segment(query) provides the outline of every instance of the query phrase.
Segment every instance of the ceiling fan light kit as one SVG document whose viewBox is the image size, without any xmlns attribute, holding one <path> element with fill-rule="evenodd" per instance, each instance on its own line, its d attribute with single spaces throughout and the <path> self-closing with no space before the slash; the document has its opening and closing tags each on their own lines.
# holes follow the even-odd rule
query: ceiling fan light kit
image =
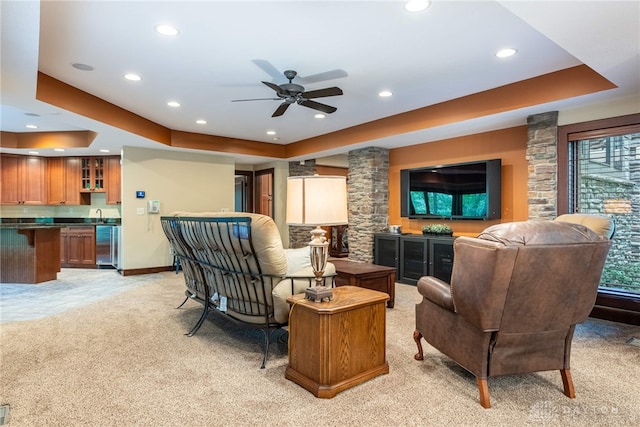
<svg viewBox="0 0 640 427">
<path fill-rule="evenodd" d="M 317 98 L 342 95 L 343 93 L 341 89 L 337 87 L 331 87 L 323 89 L 308 91 L 301 85 L 291 82 L 297 76 L 297 72 L 293 70 L 286 70 L 283 75 L 288 79 L 288 83 L 278 85 L 270 82 L 262 81 L 262 83 L 276 92 L 277 98 L 261 98 L 237 100 L 231 101 L 233 102 L 263 100 L 281 100 L 283 101 L 273 113 L 272 117 L 282 116 L 286 111 L 290 105 L 295 103 L 302 106 L 320 111 L 327 114 L 335 112 L 338 108 L 312 100 Z"/>
</svg>

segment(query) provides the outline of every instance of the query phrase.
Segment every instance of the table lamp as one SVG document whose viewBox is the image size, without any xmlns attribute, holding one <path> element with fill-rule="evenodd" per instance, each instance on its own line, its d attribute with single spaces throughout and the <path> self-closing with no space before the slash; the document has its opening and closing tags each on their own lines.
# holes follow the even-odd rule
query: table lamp
<svg viewBox="0 0 640 427">
<path fill-rule="evenodd" d="M 325 237 L 325 231 L 320 226 L 342 225 L 348 223 L 346 178 L 341 176 L 299 176 L 289 177 L 287 183 L 287 194 L 286 221 L 288 225 L 305 226 L 316 226 L 311 232 L 312 238 L 309 244 L 310 250 L 310 258 L 317 286 L 308 288 L 305 292 L 305 298 L 316 302 L 332 298 L 332 289 L 323 285 L 323 276 L 328 258 L 328 243 Z"/>
</svg>

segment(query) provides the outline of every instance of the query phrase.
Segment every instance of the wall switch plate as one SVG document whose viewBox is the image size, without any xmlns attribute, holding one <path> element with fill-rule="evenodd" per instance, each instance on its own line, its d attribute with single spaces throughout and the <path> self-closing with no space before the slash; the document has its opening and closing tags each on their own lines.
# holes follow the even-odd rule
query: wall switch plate
<svg viewBox="0 0 640 427">
<path fill-rule="evenodd" d="M 138 215 L 144 215 L 145 211 L 144 208 L 137 208 L 136 213 Z"/>
</svg>

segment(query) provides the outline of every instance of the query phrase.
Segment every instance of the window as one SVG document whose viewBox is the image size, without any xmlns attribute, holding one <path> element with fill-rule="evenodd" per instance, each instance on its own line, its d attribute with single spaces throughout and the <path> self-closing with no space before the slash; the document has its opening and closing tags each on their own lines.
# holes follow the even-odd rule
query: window
<svg viewBox="0 0 640 427">
<path fill-rule="evenodd" d="M 576 212 L 600 214 L 612 217 L 616 223 L 616 232 L 603 274 L 597 300 L 591 316 L 640 325 L 640 228 L 640 139 L 640 113 L 613 118 L 558 127 L 558 214 Z"/>
<path fill-rule="evenodd" d="M 640 223 L 639 199 L 640 193 L 640 159 L 635 158 L 636 149 L 640 144 L 640 131 L 626 134 L 574 140 L 569 142 L 570 168 L 573 172 L 570 177 L 569 198 L 571 202 L 570 211 L 585 213 L 603 214 L 613 218 L 616 224 L 616 235 L 604 269 L 601 286 L 640 294 L 640 251 L 637 245 L 638 239 L 633 237 L 635 225 Z"/>
</svg>

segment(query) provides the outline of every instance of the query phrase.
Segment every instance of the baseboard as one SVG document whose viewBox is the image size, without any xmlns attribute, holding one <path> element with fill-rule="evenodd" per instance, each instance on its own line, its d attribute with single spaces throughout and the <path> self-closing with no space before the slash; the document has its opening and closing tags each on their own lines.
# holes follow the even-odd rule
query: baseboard
<svg viewBox="0 0 640 427">
<path fill-rule="evenodd" d="M 606 306 L 594 306 L 589 316 L 589 317 L 618 322 L 627 324 L 640 326 L 640 312 L 627 310 L 624 309 Z"/>
<path fill-rule="evenodd" d="M 595 305 L 590 314 L 591 317 L 623 323 L 635 325 L 640 325 L 640 295 L 627 293 L 626 292 L 611 290 L 599 290 Z"/>
<path fill-rule="evenodd" d="M 168 271 L 172 271 L 176 268 L 173 266 L 164 266 L 162 267 L 141 268 L 137 269 L 130 269 L 124 270 L 126 269 L 119 270 L 120 274 L 124 276 L 138 275 L 155 273 Z"/>
</svg>

